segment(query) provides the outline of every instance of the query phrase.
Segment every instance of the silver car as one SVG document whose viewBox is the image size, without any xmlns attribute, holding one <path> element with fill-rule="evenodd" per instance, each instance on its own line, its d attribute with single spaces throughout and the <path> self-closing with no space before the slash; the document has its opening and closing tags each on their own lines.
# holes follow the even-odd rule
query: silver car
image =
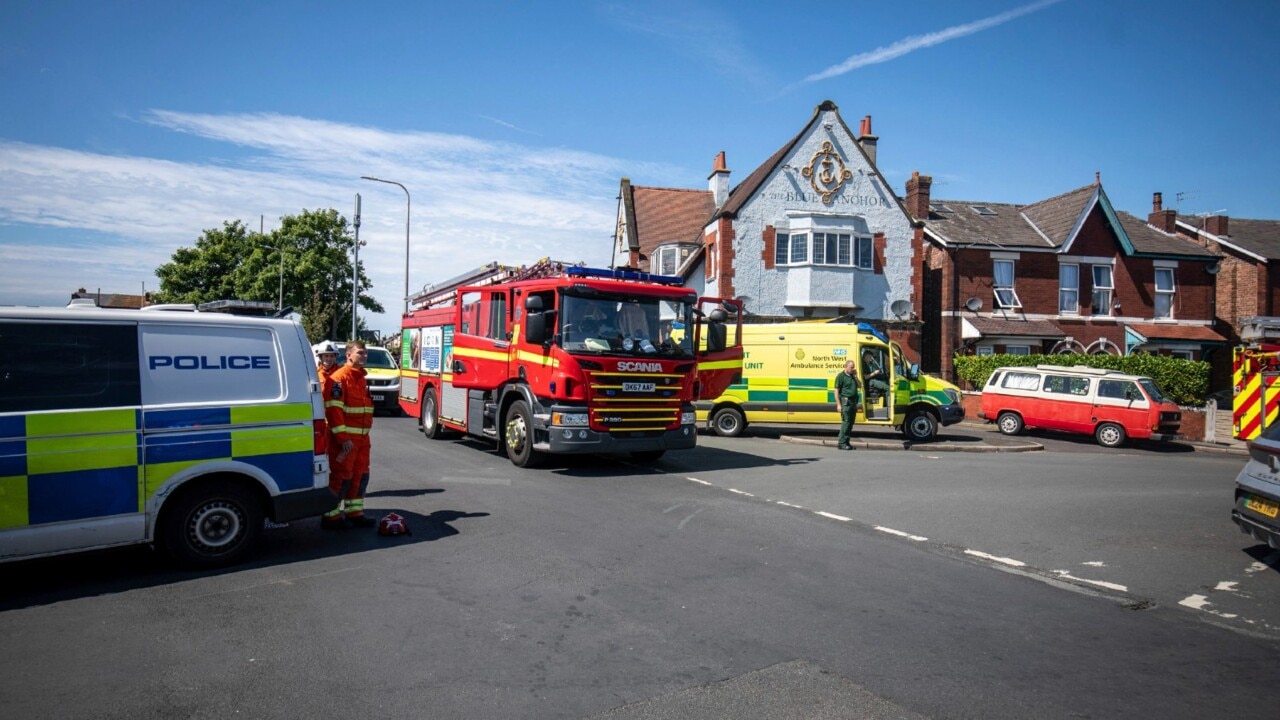
<svg viewBox="0 0 1280 720">
<path fill-rule="evenodd" d="M 1248 443 L 1250 459 L 1237 476 L 1232 520 L 1240 527 L 1242 532 L 1274 548 L 1280 548 L 1280 453 L 1280 421 L 1269 426 L 1256 438 Z"/>
</svg>

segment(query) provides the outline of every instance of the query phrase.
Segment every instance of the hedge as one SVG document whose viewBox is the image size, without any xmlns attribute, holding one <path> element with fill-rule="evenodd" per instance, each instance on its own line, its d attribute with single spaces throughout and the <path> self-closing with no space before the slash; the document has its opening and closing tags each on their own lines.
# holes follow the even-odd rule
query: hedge
<svg viewBox="0 0 1280 720">
<path fill-rule="evenodd" d="M 1210 365 L 1206 362 L 1149 354 L 1138 354 L 1124 357 L 1105 354 L 1089 355 L 1036 354 L 1028 355 L 1001 354 L 981 356 L 958 355 L 953 359 L 957 377 L 966 381 L 974 388 L 982 389 L 993 371 L 1001 367 L 1045 365 L 1070 366 L 1081 365 L 1118 371 L 1152 378 L 1164 394 L 1177 404 L 1188 406 L 1203 406 L 1206 401 L 1209 385 Z"/>
</svg>

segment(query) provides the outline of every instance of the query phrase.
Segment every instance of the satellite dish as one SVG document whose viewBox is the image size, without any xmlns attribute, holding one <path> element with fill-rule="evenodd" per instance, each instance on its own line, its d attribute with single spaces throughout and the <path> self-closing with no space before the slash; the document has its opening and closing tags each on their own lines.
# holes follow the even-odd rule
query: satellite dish
<svg viewBox="0 0 1280 720">
<path fill-rule="evenodd" d="M 901 318 L 906 317 L 912 312 L 912 303 L 908 300 L 900 299 L 892 302 L 890 306 L 890 310 L 896 317 Z"/>
<path fill-rule="evenodd" d="M 1220 265 L 1217 263 L 1213 263 L 1205 268 L 1206 272 L 1211 275 L 1216 275 L 1220 270 Z"/>
<path fill-rule="evenodd" d="M 977 312 L 977 311 L 981 310 L 983 304 L 981 299 L 975 297 L 971 297 L 966 301 L 965 306 L 969 311 Z"/>
</svg>

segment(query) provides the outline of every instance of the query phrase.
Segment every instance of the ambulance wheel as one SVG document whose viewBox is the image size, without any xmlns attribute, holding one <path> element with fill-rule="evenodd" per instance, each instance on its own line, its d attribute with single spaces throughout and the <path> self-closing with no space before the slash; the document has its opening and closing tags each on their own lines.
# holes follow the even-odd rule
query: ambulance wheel
<svg viewBox="0 0 1280 720">
<path fill-rule="evenodd" d="M 1017 413 L 1009 411 L 1004 411 L 999 414 L 997 420 L 997 427 L 1002 434 L 1009 435 L 1017 435 L 1023 432 L 1024 428 L 1024 421 Z"/>
<path fill-rule="evenodd" d="M 1115 448 L 1124 445 L 1126 438 L 1126 433 L 1122 426 L 1114 423 L 1102 423 L 1095 429 L 1095 437 L 1098 444 L 1110 448 Z"/>
<path fill-rule="evenodd" d="M 907 439 L 914 442 L 929 442 L 934 439 L 937 429 L 937 422 L 931 414 L 924 410 L 917 410 L 909 412 L 902 427 L 903 432 Z"/>
<path fill-rule="evenodd" d="M 184 565 L 209 567 L 237 562 L 257 543 L 264 526 L 264 511 L 260 501 L 249 489 L 225 480 L 212 480 L 181 489 L 166 505 L 161 517 L 158 537 L 165 550 L 176 560 Z"/>
<path fill-rule="evenodd" d="M 711 425 L 714 433 L 722 437 L 736 437 L 742 434 L 746 426 L 745 418 L 742 412 L 733 406 L 724 406 L 714 412 L 711 418 Z"/>
<path fill-rule="evenodd" d="M 504 425 L 504 443 L 508 457 L 515 466 L 524 468 L 537 466 L 542 461 L 542 453 L 535 451 L 533 447 L 533 435 L 532 414 L 527 403 L 523 400 L 515 400 L 508 409 Z"/>
<path fill-rule="evenodd" d="M 427 388 L 428 395 L 424 396 L 421 413 L 421 427 L 424 434 L 428 439 L 438 439 L 442 437 L 444 432 L 440 424 L 436 398 L 432 388 Z"/>
</svg>

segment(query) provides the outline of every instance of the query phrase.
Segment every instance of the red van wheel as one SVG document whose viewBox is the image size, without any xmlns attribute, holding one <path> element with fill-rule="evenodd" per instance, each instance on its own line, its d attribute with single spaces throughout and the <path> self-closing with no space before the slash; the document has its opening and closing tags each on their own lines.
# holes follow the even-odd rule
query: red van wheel
<svg viewBox="0 0 1280 720">
<path fill-rule="evenodd" d="M 1095 437 L 1098 443 L 1104 447 L 1113 448 L 1122 446 L 1126 440 L 1126 433 L 1122 426 L 1114 423 L 1103 423 L 1098 426 L 1095 431 Z"/>
<path fill-rule="evenodd" d="M 997 426 L 1001 433 L 1007 435 L 1019 435 L 1024 429 L 1024 423 L 1021 417 L 1017 413 L 1009 411 L 1005 411 L 1000 413 L 997 419 Z"/>
</svg>

